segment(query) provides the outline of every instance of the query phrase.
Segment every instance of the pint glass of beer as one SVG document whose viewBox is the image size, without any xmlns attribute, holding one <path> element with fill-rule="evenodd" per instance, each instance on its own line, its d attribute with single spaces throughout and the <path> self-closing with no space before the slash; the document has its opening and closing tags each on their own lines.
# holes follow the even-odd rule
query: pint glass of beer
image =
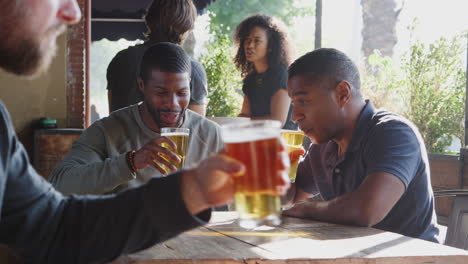
<svg viewBox="0 0 468 264">
<path fill-rule="evenodd" d="M 173 163 L 173 165 L 179 169 L 183 167 L 187 152 L 188 148 L 189 140 L 189 136 L 190 130 L 187 128 L 171 128 L 165 127 L 167 128 L 161 128 L 161 136 L 165 136 L 172 140 L 177 146 L 176 150 L 171 147 L 167 143 L 163 143 L 160 145 L 174 152 L 181 160 L 181 163 Z M 163 165 L 160 165 L 166 170 L 166 174 L 170 172 L 169 168 Z M 162 155 L 162 158 L 166 159 L 164 155 Z"/>
<path fill-rule="evenodd" d="M 298 165 L 302 152 L 302 146 L 304 135 L 304 133 L 300 131 L 288 130 L 281 130 L 281 135 L 285 142 L 287 147 L 287 150 L 290 161 L 289 177 L 292 183 L 294 182 L 296 177 Z"/>
<path fill-rule="evenodd" d="M 281 204 L 280 197 L 277 188 L 280 184 L 279 173 L 281 168 L 278 159 L 278 154 L 280 150 L 280 122 L 269 120 L 260 120 L 242 123 L 222 125 L 221 132 L 227 155 L 243 163 L 246 168 L 246 172 L 244 176 L 234 178 L 236 190 L 235 195 L 235 207 L 239 214 L 239 223 L 242 228 L 253 228 L 257 226 L 265 224 L 270 225 L 280 225 Z"/>
</svg>

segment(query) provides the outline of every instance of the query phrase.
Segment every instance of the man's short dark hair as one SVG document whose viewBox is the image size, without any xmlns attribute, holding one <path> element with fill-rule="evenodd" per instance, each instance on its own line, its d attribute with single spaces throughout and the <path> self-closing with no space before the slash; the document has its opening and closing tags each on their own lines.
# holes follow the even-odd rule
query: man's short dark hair
<svg viewBox="0 0 468 264">
<path fill-rule="evenodd" d="M 330 48 L 321 48 L 308 53 L 304 55 L 291 64 L 288 70 L 289 78 L 290 79 L 296 76 L 300 76 L 311 82 L 323 83 L 325 81 L 332 85 L 335 85 L 342 81 L 346 81 L 351 84 L 353 90 L 358 91 L 361 85 L 359 72 L 356 66 L 349 57 L 342 52 L 338 50 Z"/>
<path fill-rule="evenodd" d="M 162 72 L 181 73 L 191 73 L 191 62 L 190 58 L 186 53 L 181 46 L 172 43 L 166 42 L 162 42 L 154 45 L 147 49 L 143 56 L 140 66 L 140 76 L 144 81 L 148 80 L 152 70 L 158 70 Z"/>
</svg>

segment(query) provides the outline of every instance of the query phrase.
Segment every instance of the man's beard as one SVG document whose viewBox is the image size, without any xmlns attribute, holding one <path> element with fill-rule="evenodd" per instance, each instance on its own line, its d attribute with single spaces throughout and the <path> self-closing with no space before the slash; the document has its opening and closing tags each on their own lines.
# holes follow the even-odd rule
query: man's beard
<svg viewBox="0 0 468 264">
<path fill-rule="evenodd" d="M 145 102 L 147 108 L 150 115 L 154 122 L 158 127 L 159 129 L 166 126 L 161 122 L 161 113 L 164 112 L 169 112 L 176 113 L 180 114 L 176 122 L 176 126 L 174 127 L 180 127 L 183 123 L 184 118 L 186 109 L 178 110 L 173 110 L 161 108 L 156 109 L 156 108 L 151 107 L 149 103 Z"/>
<path fill-rule="evenodd" d="M 39 39 L 27 38 L 7 42 L 4 46 L 0 45 L 0 67 L 14 74 L 26 76 L 35 76 L 46 71 L 49 66 L 52 59 L 55 55 L 56 47 L 56 37 L 64 30 L 64 26 L 55 26 L 47 31 L 47 33 Z"/>
</svg>

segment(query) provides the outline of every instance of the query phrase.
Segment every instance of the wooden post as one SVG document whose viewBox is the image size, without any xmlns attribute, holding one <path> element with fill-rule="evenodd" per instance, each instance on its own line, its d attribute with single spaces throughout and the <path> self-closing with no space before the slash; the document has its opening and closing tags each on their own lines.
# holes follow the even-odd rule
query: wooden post
<svg viewBox="0 0 468 264">
<path fill-rule="evenodd" d="M 85 25 L 88 21 L 90 17 L 86 17 L 87 12 L 86 10 L 89 0 L 77 0 L 83 18 L 77 23 L 68 27 L 67 32 L 67 54 L 66 58 L 67 62 L 67 127 L 72 128 L 85 128 L 85 120 L 86 104 L 85 99 L 86 93 L 85 88 L 86 68 L 85 64 L 86 50 Z"/>
<path fill-rule="evenodd" d="M 468 32 L 467 34 L 467 61 L 466 80 L 466 85 L 465 104 L 465 135 L 464 146 L 463 144 L 462 148 L 465 148 L 466 144 L 468 144 L 468 129 L 467 131 L 468 125 Z"/>
<path fill-rule="evenodd" d="M 465 110 L 465 139 L 463 143 L 465 143 L 461 146 L 460 153 L 460 163 L 459 183 L 460 189 L 463 189 L 465 184 L 464 179 L 466 171 L 465 166 L 468 162 L 464 162 L 466 158 L 467 160 L 468 150 L 465 145 L 468 144 L 468 135 L 467 131 L 468 125 L 468 32 L 467 35 L 467 64 L 466 79 Z"/>
<path fill-rule="evenodd" d="M 85 128 L 89 127 L 90 123 L 90 66 L 90 55 L 91 47 L 90 49 L 91 41 L 91 0 L 87 0 L 85 6 L 85 15 L 84 13 L 85 21 L 84 27 L 85 47 L 85 102 L 84 125 Z"/>
<path fill-rule="evenodd" d="M 321 48 L 322 28 L 322 0 L 316 0 L 316 13 L 315 32 L 315 45 L 314 49 L 318 49 Z"/>
</svg>

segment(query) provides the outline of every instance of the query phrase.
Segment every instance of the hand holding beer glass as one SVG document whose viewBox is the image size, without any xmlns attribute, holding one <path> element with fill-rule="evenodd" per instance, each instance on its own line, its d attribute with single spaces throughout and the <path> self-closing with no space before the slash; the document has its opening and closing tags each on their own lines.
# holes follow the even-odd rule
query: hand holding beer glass
<svg viewBox="0 0 468 264">
<path fill-rule="evenodd" d="M 161 146 L 170 150 L 176 154 L 180 158 L 181 162 L 179 163 L 173 162 L 167 158 L 163 153 L 161 156 L 162 158 L 172 164 L 178 169 L 181 169 L 183 166 L 185 161 L 188 148 L 190 130 L 187 128 L 172 128 L 166 127 L 161 129 L 161 136 L 165 136 L 174 142 L 177 147 L 174 149 L 168 144 L 164 142 L 161 145 Z M 167 175 L 171 171 L 168 167 L 163 164 L 160 166 L 165 170 Z"/>
<path fill-rule="evenodd" d="M 165 175 L 182 167 L 184 163 L 185 158 L 188 145 L 189 129 L 184 129 L 181 131 L 172 131 L 168 132 L 165 129 L 163 135 L 167 135 L 165 136 L 157 137 L 147 143 L 137 151 L 131 151 L 127 161 L 131 164 L 130 168 L 134 173 L 149 166 L 153 167 L 161 173 Z"/>
<path fill-rule="evenodd" d="M 289 177 L 291 182 L 294 182 L 296 177 L 298 166 L 299 161 L 304 153 L 302 145 L 304 136 L 304 133 L 300 131 L 288 130 L 282 130 L 281 135 L 286 144 L 288 154 L 290 161 Z"/>
<path fill-rule="evenodd" d="M 284 186 L 289 182 L 287 177 L 281 177 L 281 172 L 284 168 L 279 157 L 284 150 L 281 144 L 280 137 L 280 122 L 271 120 L 259 120 L 243 123 L 222 125 L 221 131 L 227 155 L 243 163 L 246 168 L 245 174 L 239 177 L 234 178 L 235 190 L 234 200 L 236 209 L 239 213 L 239 225 L 244 228 L 253 228 L 257 226 L 265 224 L 270 225 L 280 225 L 281 205 L 280 196 Z"/>
</svg>

